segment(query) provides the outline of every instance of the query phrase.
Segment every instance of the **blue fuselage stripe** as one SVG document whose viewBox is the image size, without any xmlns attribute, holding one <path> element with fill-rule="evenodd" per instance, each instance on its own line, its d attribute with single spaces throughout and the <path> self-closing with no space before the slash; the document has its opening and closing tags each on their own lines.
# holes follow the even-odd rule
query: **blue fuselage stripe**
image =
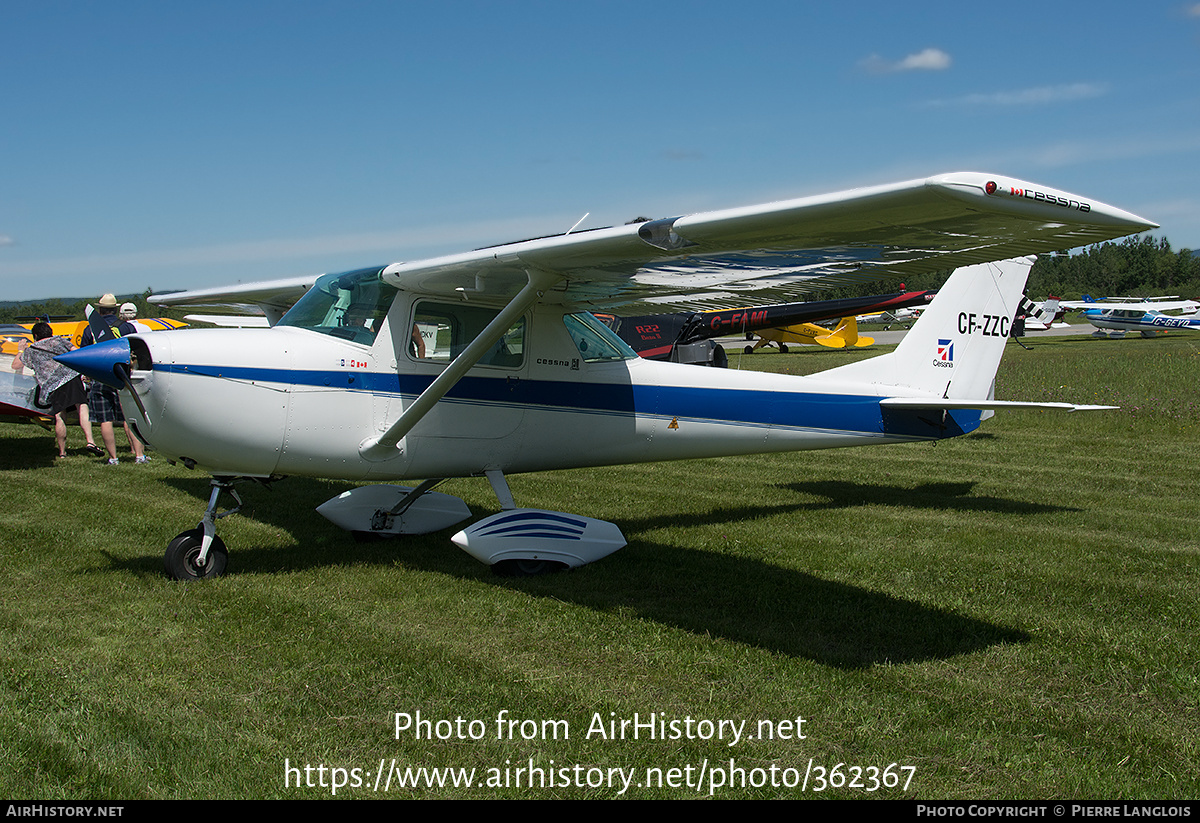
<svg viewBox="0 0 1200 823">
<path fill-rule="evenodd" d="M 515 376 L 463 377 L 446 395 L 443 402 L 534 408 L 609 415 L 664 417 L 757 427 L 803 429 L 874 434 L 891 433 L 922 437 L 954 436 L 977 427 L 979 412 L 953 412 L 949 431 L 930 431 L 927 424 L 914 427 L 887 425 L 921 418 L 921 413 L 882 413 L 877 396 L 741 389 L 536 380 Z M 305 371 L 243 367 L 154 364 L 155 371 L 200 375 L 247 382 L 416 397 L 432 382 L 434 375 L 401 375 L 362 371 Z M 941 412 L 929 412 L 928 417 L 939 416 Z"/>
</svg>

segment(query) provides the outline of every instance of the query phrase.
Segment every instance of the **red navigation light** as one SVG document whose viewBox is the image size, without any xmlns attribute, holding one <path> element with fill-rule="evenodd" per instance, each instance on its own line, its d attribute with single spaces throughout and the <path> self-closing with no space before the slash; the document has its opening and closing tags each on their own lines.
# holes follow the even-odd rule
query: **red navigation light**
<svg viewBox="0 0 1200 823">
<path fill-rule="evenodd" d="M 986 193 L 990 195 L 995 194 L 998 188 L 997 184 L 993 181 L 988 181 L 985 186 Z"/>
</svg>

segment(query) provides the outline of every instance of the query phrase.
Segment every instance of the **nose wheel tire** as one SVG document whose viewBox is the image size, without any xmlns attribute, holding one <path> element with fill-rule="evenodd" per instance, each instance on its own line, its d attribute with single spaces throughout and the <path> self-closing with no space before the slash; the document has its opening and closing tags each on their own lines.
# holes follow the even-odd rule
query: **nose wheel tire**
<svg viewBox="0 0 1200 823">
<path fill-rule="evenodd" d="M 229 558 L 224 542 L 218 537 L 214 536 L 203 566 L 198 561 L 203 541 L 203 529 L 197 528 L 179 534 L 169 544 L 164 555 L 164 564 L 166 575 L 176 580 L 189 581 L 217 577 L 224 573 Z"/>
</svg>

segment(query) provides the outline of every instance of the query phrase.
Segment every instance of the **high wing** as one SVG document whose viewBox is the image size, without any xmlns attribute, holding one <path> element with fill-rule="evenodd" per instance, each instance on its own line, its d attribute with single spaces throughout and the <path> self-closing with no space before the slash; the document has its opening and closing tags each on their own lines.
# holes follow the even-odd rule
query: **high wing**
<svg viewBox="0 0 1200 823">
<path fill-rule="evenodd" d="M 1068 310 L 1079 310 L 1156 311 L 1160 312 L 1182 310 L 1186 313 L 1195 313 L 1200 305 L 1195 301 L 1185 300 L 1163 301 L 1148 299 L 1142 300 L 1135 300 L 1128 302 L 1088 301 L 1060 301 L 1060 306 Z"/>
<path fill-rule="evenodd" d="M 924 179 L 779 202 L 540 238 L 417 262 L 392 264 L 383 271 L 385 280 L 400 289 L 434 295 L 510 300 L 538 273 L 540 300 L 625 315 L 658 311 L 718 309 L 794 301 L 811 294 L 841 286 L 897 278 L 1041 252 L 1071 248 L 1155 228 L 1155 224 L 1117 208 L 1052 189 L 997 175 L 962 171 Z M 227 305 L 236 302 L 277 310 L 302 295 L 315 281 L 310 278 L 151 296 L 160 305 Z"/>
<path fill-rule="evenodd" d="M 185 319 L 190 322 L 204 323 L 226 328 L 262 328 L 270 325 L 267 317 L 255 315 L 190 314 L 185 315 Z"/>
<path fill-rule="evenodd" d="M 400 288 L 436 294 L 513 296 L 533 270 L 555 273 L 565 280 L 544 300 L 624 314 L 645 313 L 651 306 L 684 309 L 724 308 L 794 300 L 817 291 L 1094 243 L 1154 227 L 1152 223 L 1122 210 L 1069 194 L 994 175 L 965 172 L 896 184 L 540 239 L 409 264 L 395 264 L 384 275 Z"/>
<path fill-rule="evenodd" d="M 316 277 L 301 277 L 231 286 L 152 295 L 147 298 L 150 303 L 163 306 L 226 307 L 245 314 L 264 315 L 271 326 L 315 283 Z"/>
</svg>

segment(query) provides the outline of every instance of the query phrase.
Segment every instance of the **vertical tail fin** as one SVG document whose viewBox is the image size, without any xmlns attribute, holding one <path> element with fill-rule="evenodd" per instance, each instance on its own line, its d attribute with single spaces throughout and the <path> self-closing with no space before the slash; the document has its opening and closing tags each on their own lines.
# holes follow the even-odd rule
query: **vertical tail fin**
<svg viewBox="0 0 1200 823">
<path fill-rule="evenodd" d="M 1057 322 L 1061 322 L 1062 318 L 1065 313 L 1065 309 L 1061 308 L 1059 298 L 1054 296 L 1049 296 L 1042 306 L 1042 311 L 1051 317 L 1047 322 L 1048 325 L 1052 325 Z"/>
<path fill-rule="evenodd" d="M 853 316 L 843 317 L 834 331 L 823 331 L 812 341 L 824 346 L 832 348 L 861 347 L 874 345 L 874 338 L 862 336 L 858 334 L 856 318 Z"/>
<path fill-rule="evenodd" d="M 817 379 L 872 384 L 888 389 L 898 389 L 901 395 L 929 395 L 953 399 L 983 399 L 988 397 L 1034 257 L 1026 257 L 959 268 L 954 272 L 925 311 L 892 353 L 829 370 L 812 376 Z"/>
<path fill-rule="evenodd" d="M 1043 324 L 1048 327 L 1055 321 L 1059 308 L 1059 298 L 1051 296 L 1041 304 L 1034 303 L 1023 296 L 1020 303 L 1020 310 L 1029 320 Z"/>
</svg>

